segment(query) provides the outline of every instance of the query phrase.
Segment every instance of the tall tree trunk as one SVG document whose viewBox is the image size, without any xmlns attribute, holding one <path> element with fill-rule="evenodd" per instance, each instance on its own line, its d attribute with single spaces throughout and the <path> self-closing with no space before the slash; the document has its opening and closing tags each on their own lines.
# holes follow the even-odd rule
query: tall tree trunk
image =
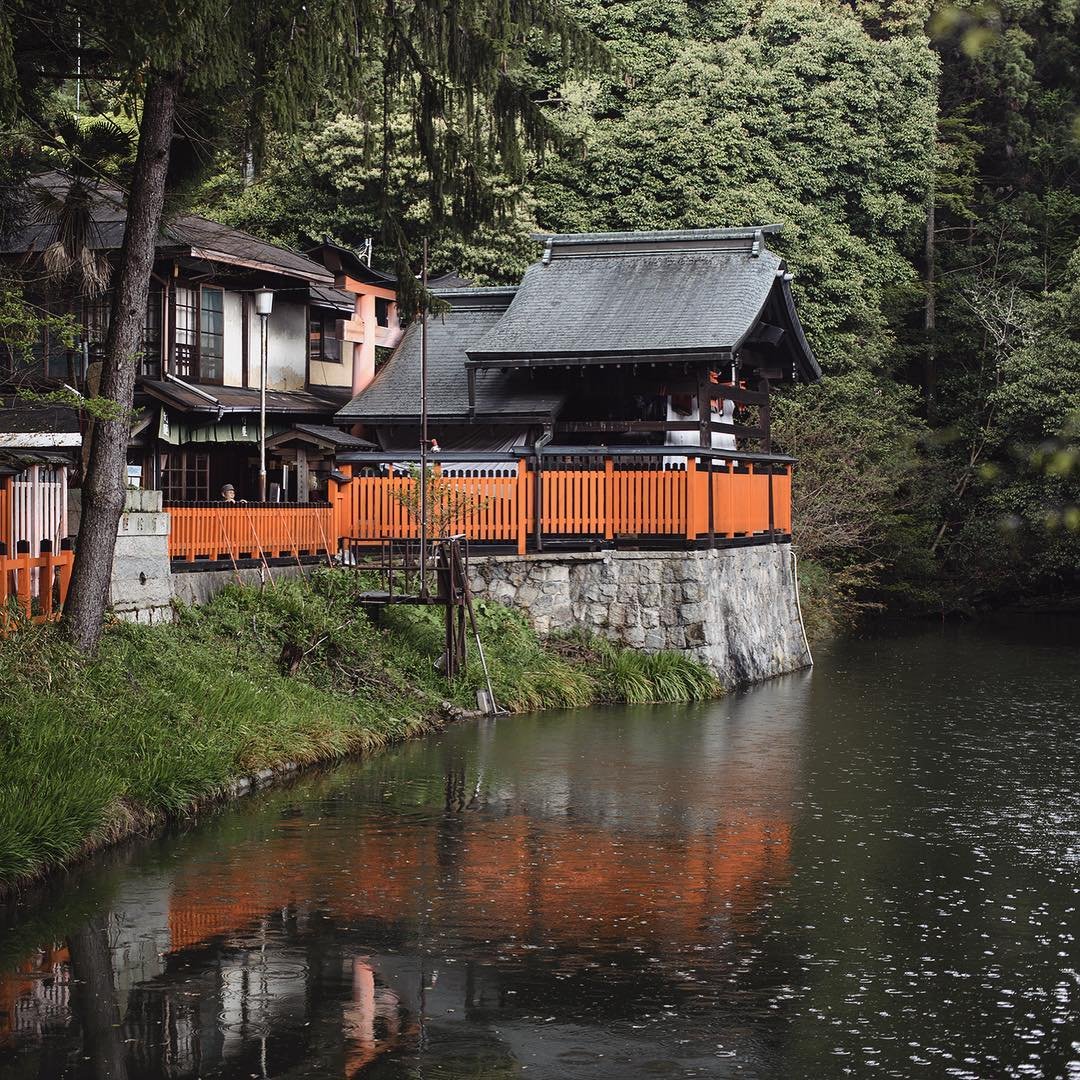
<svg viewBox="0 0 1080 1080">
<path fill-rule="evenodd" d="M 924 319 L 925 343 L 924 372 L 924 391 L 928 418 L 932 418 L 935 410 L 937 376 L 936 343 L 936 231 L 935 186 L 932 181 L 928 195 L 926 213 L 926 229 L 924 253 L 924 278 L 925 296 Z"/>
<path fill-rule="evenodd" d="M 82 489 L 83 504 L 71 582 L 63 617 L 63 627 L 70 640 L 84 653 L 94 653 L 100 638 L 107 601 L 119 520 L 123 510 L 131 411 L 151 273 L 160 226 L 179 78 L 170 75 L 153 77 L 147 88 L 117 278 L 114 287 L 113 309 L 102 368 L 100 395 L 120 406 L 121 416 L 95 423 L 90 455 Z"/>
</svg>

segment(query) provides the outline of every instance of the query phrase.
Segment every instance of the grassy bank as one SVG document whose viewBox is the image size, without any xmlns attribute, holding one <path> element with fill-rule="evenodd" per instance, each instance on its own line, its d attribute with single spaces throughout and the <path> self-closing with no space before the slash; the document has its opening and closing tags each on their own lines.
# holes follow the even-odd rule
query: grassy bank
<svg viewBox="0 0 1080 1080">
<path fill-rule="evenodd" d="M 308 579 L 260 589 L 231 587 L 205 607 L 184 609 L 172 626 L 112 626 L 95 661 L 87 662 L 71 651 L 51 628 L 24 626 L 0 646 L 0 893 L 104 843 L 220 796 L 233 778 L 290 761 L 308 764 L 372 750 L 433 728 L 444 700 L 472 709 L 483 676 L 477 661 L 451 690 L 432 665 L 442 642 L 441 611 L 396 607 L 373 624 L 354 602 L 362 583 L 351 572 L 318 570 Z M 678 654 L 647 656 L 578 635 L 541 643 L 517 612 L 482 601 L 477 612 L 498 703 L 514 711 L 581 706 L 604 701 L 673 701 L 705 698 L 718 692 L 705 668 Z"/>
</svg>

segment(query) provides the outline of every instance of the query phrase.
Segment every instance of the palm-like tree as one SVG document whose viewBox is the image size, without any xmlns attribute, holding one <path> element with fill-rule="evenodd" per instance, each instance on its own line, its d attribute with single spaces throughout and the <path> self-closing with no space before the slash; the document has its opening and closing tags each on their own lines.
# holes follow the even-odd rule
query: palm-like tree
<svg viewBox="0 0 1080 1080">
<path fill-rule="evenodd" d="M 68 116 L 55 123 L 52 137 L 43 149 L 45 159 L 65 175 L 66 182 L 58 185 L 30 184 L 28 214 L 33 223 L 51 226 L 54 236 L 43 252 L 43 263 L 48 276 L 54 281 L 75 284 L 81 294 L 91 298 L 101 295 L 108 288 L 111 268 L 107 257 L 100 249 L 100 239 L 93 215 L 94 203 L 101 199 L 101 187 L 108 179 L 108 169 L 131 156 L 132 136 L 110 117 L 100 116 L 84 120 Z"/>
</svg>

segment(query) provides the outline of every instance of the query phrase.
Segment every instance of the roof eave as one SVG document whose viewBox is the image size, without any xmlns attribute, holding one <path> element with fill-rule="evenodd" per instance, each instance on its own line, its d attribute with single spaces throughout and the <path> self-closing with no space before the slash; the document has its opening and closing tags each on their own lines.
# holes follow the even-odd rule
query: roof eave
<svg viewBox="0 0 1080 1080">
<path fill-rule="evenodd" d="M 450 413 L 428 413 L 428 423 L 473 425 L 479 423 L 497 425 L 517 423 L 544 423 L 557 416 L 561 404 L 545 411 L 515 412 L 502 410 L 490 411 L 477 410 L 471 417 L 467 412 L 457 411 Z M 349 414 L 342 410 L 335 415 L 340 422 L 359 423 L 371 425 L 418 425 L 421 421 L 420 413 L 380 413 Z"/>
<path fill-rule="evenodd" d="M 317 284 L 333 286 L 335 281 L 334 275 L 327 271 L 315 271 L 307 272 L 257 260 L 247 259 L 205 247 L 189 246 L 188 251 L 191 257 L 204 259 L 208 261 L 228 264 L 275 274 Z"/>
<path fill-rule="evenodd" d="M 806 383 L 815 383 L 821 380 L 823 376 L 822 370 L 807 339 L 796 309 L 794 298 L 790 283 L 790 275 L 785 272 L 779 277 L 781 298 L 785 313 L 790 323 L 790 330 L 793 336 L 793 350 L 796 355 L 796 365 Z"/>
<path fill-rule="evenodd" d="M 504 368 L 529 368 L 553 366 L 594 366 L 612 364 L 674 363 L 698 360 L 729 360 L 736 350 L 731 347 L 724 346 L 695 349 L 671 350 L 652 352 L 604 352 L 561 354 L 510 354 L 468 351 L 465 367 L 477 369 Z"/>
</svg>

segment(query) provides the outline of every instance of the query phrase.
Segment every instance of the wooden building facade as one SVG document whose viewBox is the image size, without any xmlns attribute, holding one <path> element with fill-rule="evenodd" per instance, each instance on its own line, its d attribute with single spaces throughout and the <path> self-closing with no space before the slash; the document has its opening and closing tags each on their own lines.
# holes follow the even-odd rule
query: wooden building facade
<svg viewBox="0 0 1080 1080">
<path fill-rule="evenodd" d="M 772 453 L 771 396 L 777 384 L 817 381 L 821 374 L 796 313 L 787 266 L 765 243 L 778 226 L 750 228 L 552 236 L 518 287 L 444 290 L 448 313 L 430 317 L 426 337 L 428 431 L 443 484 L 470 488 L 468 520 L 458 523 L 471 536 L 524 551 L 554 543 L 726 543 L 771 542 L 790 537 L 791 459 Z M 395 536 L 411 528 L 390 489 L 410 482 L 406 474 L 420 447 L 422 326 L 413 325 L 375 380 L 338 413 L 337 420 L 381 449 L 340 455 L 355 470 L 352 491 L 338 491 L 348 504 L 346 518 L 360 542 Z"/>
</svg>

